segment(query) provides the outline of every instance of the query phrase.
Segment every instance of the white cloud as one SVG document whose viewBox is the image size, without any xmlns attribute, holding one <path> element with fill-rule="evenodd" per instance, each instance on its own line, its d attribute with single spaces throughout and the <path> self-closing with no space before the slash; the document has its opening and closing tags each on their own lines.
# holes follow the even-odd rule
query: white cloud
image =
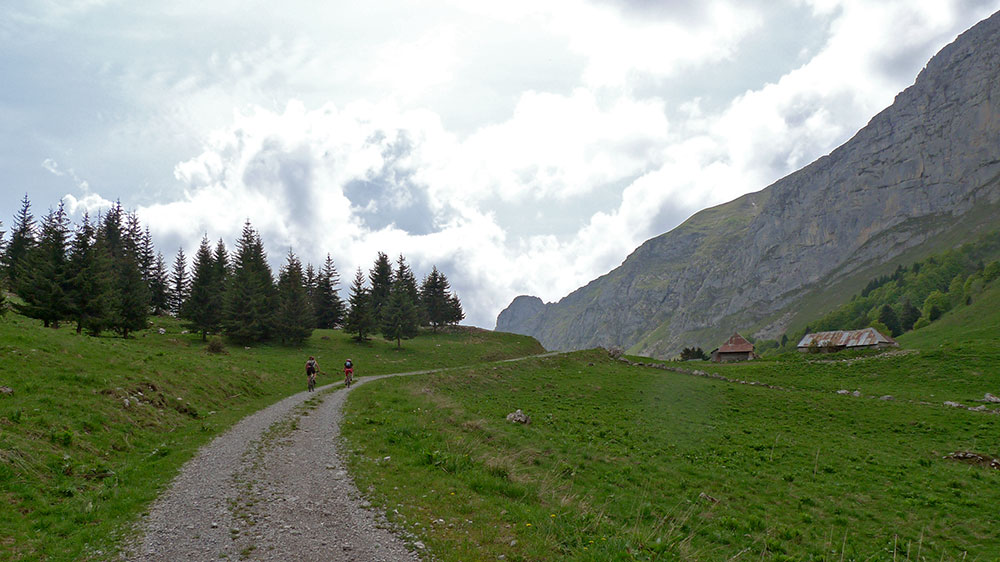
<svg viewBox="0 0 1000 562">
<path fill-rule="evenodd" d="M 49 14 L 45 7 L 0 12 L 0 46 L 18 54 L 25 70 L 40 67 L 23 54 L 49 48 L 47 61 L 73 60 L 68 83 L 38 83 L 36 91 L 89 93 L 94 99 L 67 99 L 30 115 L 58 114 L 44 132 L 27 118 L 6 146 L 17 147 L 21 138 L 33 138 L 46 152 L 2 160 L 6 167 L 20 158 L 62 193 L 71 179 L 76 192 L 66 197 L 71 212 L 110 205 L 89 186 L 136 206 L 157 240 L 178 241 L 192 251 L 203 233 L 233 241 L 247 217 L 260 230 L 276 265 L 291 245 L 307 261 L 318 263 L 330 251 L 347 283 L 357 265 L 367 270 L 378 251 L 405 255 L 419 272 L 439 264 L 462 295 L 472 322 L 487 327 L 515 294 L 532 293 L 552 301 L 605 272 L 647 238 L 659 234 L 697 210 L 763 187 L 842 143 L 909 83 L 932 52 L 1000 2 L 929 1 L 792 0 L 778 7 L 731 1 L 661 3 L 624 0 L 484 3 L 449 1 L 414 7 L 404 2 L 315 5 L 293 1 L 279 14 L 227 4 L 184 1 L 136 8 L 87 0 Z M 774 39 L 796 45 L 778 65 L 751 59 L 745 47 Z M 774 14 L 793 9 L 806 31 L 777 26 Z M 726 84 L 726 95 L 686 83 L 693 72 L 707 85 Z M 5 124 L 26 113 L 0 102 Z M 58 49 L 35 41 L 54 32 L 59 33 Z M 807 48 L 789 40 L 803 35 L 815 40 Z M 30 80 L 33 72 L 14 73 L 12 83 Z M 77 127 L 64 135 L 63 120 Z"/>
</svg>

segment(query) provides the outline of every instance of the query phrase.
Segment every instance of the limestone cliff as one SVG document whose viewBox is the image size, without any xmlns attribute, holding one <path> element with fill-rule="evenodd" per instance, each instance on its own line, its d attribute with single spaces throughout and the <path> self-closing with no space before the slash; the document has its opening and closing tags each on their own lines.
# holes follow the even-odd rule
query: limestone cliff
<svg viewBox="0 0 1000 562">
<path fill-rule="evenodd" d="M 970 29 L 932 58 L 913 84 L 839 149 L 760 191 L 700 212 L 675 229 L 642 244 L 619 267 L 554 303 L 545 304 L 533 297 L 518 297 L 497 319 L 497 329 L 535 336 L 548 349 L 573 349 L 615 345 L 663 358 L 690 344 L 711 348 L 736 329 L 764 337 L 776 335 L 806 311 L 819 312 L 837 305 L 873 274 L 966 240 L 978 230 L 1000 228 L 995 212 L 1000 211 L 1000 12 Z"/>
</svg>

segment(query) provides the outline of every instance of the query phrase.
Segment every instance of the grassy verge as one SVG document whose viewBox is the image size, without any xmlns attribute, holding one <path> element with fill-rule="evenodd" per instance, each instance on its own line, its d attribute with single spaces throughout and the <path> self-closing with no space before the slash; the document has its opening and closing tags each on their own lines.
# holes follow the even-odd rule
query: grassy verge
<svg viewBox="0 0 1000 562">
<path fill-rule="evenodd" d="M 339 367 L 347 356 L 354 360 L 358 376 L 459 365 L 539 352 L 539 345 L 529 338 L 471 330 L 421 335 L 397 351 L 394 344 L 377 339 L 360 346 L 338 331 L 318 331 L 300 348 L 261 346 L 248 349 L 230 346 L 225 354 L 210 354 L 197 336 L 188 334 L 172 319 L 157 319 L 155 327 L 128 340 L 79 336 L 67 328 L 53 331 L 12 313 L 0 321 L 0 384 L 13 392 L 0 394 L 0 559 L 109 559 L 132 522 L 169 483 L 181 465 L 202 445 L 246 415 L 284 397 L 305 389 L 304 360 L 314 354 L 328 375 L 319 377 L 320 385 L 339 380 Z"/>
<path fill-rule="evenodd" d="M 902 400 L 887 401 L 838 395 L 832 390 L 846 381 L 815 382 L 828 377 L 871 377 L 878 392 L 918 396 L 927 377 L 932 392 L 964 396 L 979 393 L 961 385 L 1000 384 L 994 356 L 977 365 L 993 367 L 976 375 L 964 364 L 969 357 L 936 352 L 838 364 L 814 364 L 790 357 L 783 372 L 771 376 L 761 364 L 730 366 L 729 376 L 746 380 L 766 376 L 790 390 L 777 390 L 626 365 L 592 351 L 411 378 L 383 380 L 353 392 L 343 429 L 358 486 L 397 523 L 418 536 L 439 560 L 713 560 L 743 559 L 794 560 L 993 560 L 1000 556 L 1000 471 L 944 458 L 951 452 L 968 450 L 999 456 L 1000 416 Z M 509 424 L 504 417 L 518 407 L 533 418 L 530 425 Z M 929 360 L 929 364 L 911 376 L 912 369 Z"/>
</svg>

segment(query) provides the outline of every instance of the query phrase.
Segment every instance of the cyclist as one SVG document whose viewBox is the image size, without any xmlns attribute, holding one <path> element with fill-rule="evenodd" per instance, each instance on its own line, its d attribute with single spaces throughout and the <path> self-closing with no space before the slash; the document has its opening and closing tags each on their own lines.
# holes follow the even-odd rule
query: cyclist
<svg viewBox="0 0 1000 562">
<path fill-rule="evenodd" d="M 307 385 L 307 389 L 310 393 L 315 389 L 316 375 L 319 369 L 318 363 L 314 357 L 310 356 L 305 365 L 306 373 L 308 381 Z"/>
<path fill-rule="evenodd" d="M 352 360 L 348 358 L 345 363 L 344 367 L 345 379 L 345 386 L 350 387 L 353 379 L 353 365 Z"/>
</svg>

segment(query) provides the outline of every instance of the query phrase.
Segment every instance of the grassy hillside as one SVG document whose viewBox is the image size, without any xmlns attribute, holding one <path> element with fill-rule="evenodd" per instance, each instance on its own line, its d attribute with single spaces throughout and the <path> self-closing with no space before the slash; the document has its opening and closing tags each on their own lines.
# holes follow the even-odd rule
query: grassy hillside
<svg viewBox="0 0 1000 562">
<path fill-rule="evenodd" d="M 541 347 L 531 338 L 473 330 L 424 335 L 405 343 L 402 350 L 380 339 L 360 346 L 338 331 L 317 331 L 303 347 L 229 347 L 226 354 L 210 354 L 197 336 L 183 333 L 172 319 L 156 319 L 156 328 L 129 340 L 78 336 L 69 329 L 44 329 L 38 323 L 10 313 L 0 321 L 0 386 L 11 388 L 11 394 L 0 394 L 0 559 L 105 559 L 121 537 L 123 527 L 136 518 L 199 447 L 244 416 L 283 397 L 305 389 L 303 363 L 312 354 L 330 375 L 319 377 L 320 385 L 335 381 L 344 358 L 353 358 L 359 376 L 466 364 L 537 353 Z"/>
<path fill-rule="evenodd" d="M 650 560 L 996 560 L 1000 555 L 1000 470 L 945 457 L 963 450 L 999 458 L 1000 415 L 943 405 L 950 400 L 975 408 L 986 391 L 1000 395 L 1000 294 L 994 286 L 970 306 L 960 306 L 935 323 L 902 339 L 910 352 L 879 357 L 869 353 L 817 357 L 794 354 L 743 364 L 682 363 L 670 366 L 723 376 L 733 381 L 623 364 L 597 350 L 414 378 L 384 380 L 353 393 L 344 427 L 359 487 L 441 560 L 497 559 Z M 533 418 L 530 425 L 509 424 L 504 417 L 518 407 Z M 838 390 L 860 391 L 858 396 L 839 394 Z"/>
</svg>

